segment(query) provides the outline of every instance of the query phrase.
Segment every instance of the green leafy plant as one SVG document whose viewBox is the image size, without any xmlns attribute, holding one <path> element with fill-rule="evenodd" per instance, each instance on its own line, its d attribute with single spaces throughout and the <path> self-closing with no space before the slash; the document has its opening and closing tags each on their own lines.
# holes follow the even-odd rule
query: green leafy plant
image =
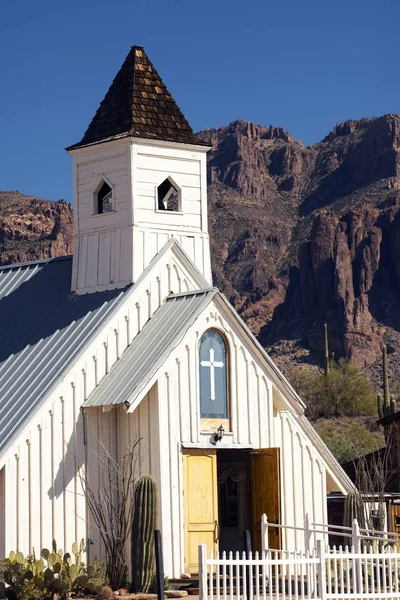
<svg viewBox="0 0 400 600">
<path fill-rule="evenodd" d="M 307 405 L 307 416 L 312 420 L 335 417 L 367 415 L 373 414 L 376 410 L 375 397 L 371 384 L 363 375 L 360 367 L 341 357 L 338 362 L 332 362 L 328 373 L 322 377 L 314 370 L 291 371 L 290 379 L 292 384 Z"/>
<path fill-rule="evenodd" d="M 315 425 L 317 432 L 335 457 L 342 464 L 379 449 L 384 445 L 384 440 L 380 431 L 371 431 L 368 425 L 364 423 L 353 422 L 349 420 L 343 421 L 336 419 L 319 420 Z"/>
</svg>

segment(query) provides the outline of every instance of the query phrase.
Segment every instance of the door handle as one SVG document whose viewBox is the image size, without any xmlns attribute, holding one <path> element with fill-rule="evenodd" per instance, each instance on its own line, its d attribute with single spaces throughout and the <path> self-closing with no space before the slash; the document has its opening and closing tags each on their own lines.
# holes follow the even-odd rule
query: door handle
<svg viewBox="0 0 400 600">
<path fill-rule="evenodd" d="M 214 543 L 218 543 L 218 542 L 220 538 L 220 533 L 219 524 L 217 520 L 215 520 L 214 523 Z"/>
</svg>

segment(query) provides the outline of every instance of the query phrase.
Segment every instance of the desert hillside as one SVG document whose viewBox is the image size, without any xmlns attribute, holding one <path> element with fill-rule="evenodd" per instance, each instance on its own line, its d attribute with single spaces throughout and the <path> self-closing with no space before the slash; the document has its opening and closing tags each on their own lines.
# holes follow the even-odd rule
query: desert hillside
<svg viewBox="0 0 400 600">
<path fill-rule="evenodd" d="M 336 357 L 347 356 L 365 368 L 370 377 L 377 382 L 380 351 L 383 341 L 388 345 L 392 378 L 400 379 L 400 197 L 400 115 L 386 115 L 378 118 L 340 123 L 320 143 L 307 147 L 281 128 L 236 121 L 225 127 L 200 132 L 199 136 L 213 146 L 208 158 L 209 172 L 209 213 L 214 279 L 286 373 L 291 368 L 313 362 L 322 348 L 322 323 L 328 322 L 331 349 Z M 72 208 L 63 201 L 53 202 L 39 199 L 16 192 L 0 192 L 0 263 L 4 264 L 72 253 L 73 217 Z"/>
</svg>

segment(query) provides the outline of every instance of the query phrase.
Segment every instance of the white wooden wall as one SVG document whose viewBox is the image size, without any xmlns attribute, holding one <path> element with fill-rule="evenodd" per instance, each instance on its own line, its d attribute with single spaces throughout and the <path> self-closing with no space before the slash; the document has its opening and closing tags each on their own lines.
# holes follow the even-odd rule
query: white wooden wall
<svg viewBox="0 0 400 600">
<path fill-rule="evenodd" d="M 0 539 L 6 554 L 15 548 L 26 553 L 50 544 L 53 537 L 65 549 L 69 549 L 73 541 L 91 536 L 96 540 L 90 558 L 101 557 L 103 550 L 98 536 L 88 518 L 75 463 L 90 469 L 90 477 L 99 480 L 98 469 L 92 468 L 90 452 L 100 439 L 110 433 L 108 442 L 115 452 L 122 452 L 124 441 L 141 437 L 141 472 L 150 472 L 159 481 L 161 497 L 160 512 L 165 558 L 165 570 L 168 575 L 180 575 L 183 568 L 183 512 L 181 443 L 195 447 L 209 447 L 211 432 L 202 432 L 198 406 L 198 346 L 201 335 L 209 327 L 219 328 L 225 335 L 229 346 L 231 431 L 227 432 L 220 447 L 243 448 L 281 447 L 282 516 L 284 523 L 303 525 L 304 513 L 308 511 L 314 521 L 326 522 L 327 464 L 301 426 L 300 411 L 296 413 L 285 398 L 283 391 L 273 384 L 268 367 L 251 345 L 231 315 L 221 311 L 217 296 L 189 330 L 179 347 L 173 351 L 158 375 L 158 380 L 132 414 L 126 414 L 122 408 L 105 412 L 87 409 L 87 442 L 85 446 L 81 405 L 171 290 L 178 292 L 199 287 L 199 283 L 179 259 L 173 246 L 163 253 L 138 285 L 127 296 L 125 301 L 70 371 L 1 459 L 0 473 L 4 473 L 4 529 Z M 288 549 L 301 540 L 288 533 L 283 541 Z M 0 503 L 3 483 L 0 474 Z"/>
<path fill-rule="evenodd" d="M 87 466 L 89 445 L 84 445 L 83 419 L 81 413 L 81 407 L 84 401 L 110 369 L 114 363 L 171 291 L 176 293 L 199 286 L 198 280 L 194 279 L 188 267 L 179 260 L 175 246 L 163 253 L 138 285 L 130 291 L 119 309 L 99 333 L 93 342 L 78 359 L 75 364 L 26 426 L 15 441 L 0 458 L 0 506 L 3 505 L 4 519 L 0 509 L 0 548 L 6 555 L 12 550 L 20 550 L 27 553 L 49 545 L 54 537 L 62 549 L 69 549 L 74 541 L 88 537 L 87 516 L 85 502 L 82 496 L 79 478 L 76 472 L 76 464 Z M 115 413 L 103 413 L 99 419 L 99 432 L 106 423 L 111 427 Z"/>
<path fill-rule="evenodd" d="M 175 237 L 205 278 L 211 283 L 211 270 L 208 231 L 207 210 L 206 154 L 204 148 L 187 150 L 183 147 L 162 147 L 140 144 L 133 144 L 132 175 L 134 210 L 134 221 L 138 226 L 134 233 L 134 249 L 143 249 L 143 252 L 134 252 L 134 273 L 136 278 L 148 264 L 151 259 L 171 236 Z M 156 188 L 170 175 L 180 189 L 182 204 L 180 213 L 156 210 Z"/>
<path fill-rule="evenodd" d="M 121 407 L 116 407 L 106 412 L 99 408 L 91 408 L 86 410 L 87 428 L 87 458 L 86 462 L 89 481 L 92 490 L 101 489 L 108 481 L 102 473 L 99 458 L 103 456 L 106 448 L 114 458 L 121 459 L 128 448 L 133 448 L 136 444 L 135 453 L 136 457 L 135 476 L 138 477 L 142 474 L 151 474 L 158 483 L 160 479 L 159 466 L 159 451 L 157 409 L 157 390 L 155 386 L 143 399 L 135 413 L 129 414 Z M 105 560 L 105 554 L 103 542 L 94 522 L 89 518 L 87 534 L 93 541 L 93 545 L 89 549 L 90 553 L 89 560 Z M 127 543 L 128 559 L 130 555 L 130 538 Z"/>
<path fill-rule="evenodd" d="M 312 520 L 322 523 L 327 521 L 327 466 L 323 458 L 300 426 L 296 415 L 282 395 L 272 383 L 268 371 L 257 354 L 253 353 L 233 322 L 228 322 L 212 303 L 188 331 L 182 343 L 176 348 L 160 371 L 158 381 L 158 409 L 160 466 L 161 514 L 165 568 L 167 574 L 179 577 L 183 570 L 183 525 L 182 446 L 202 448 L 212 447 L 212 432 L 203 432 L 199 416 L 198 377 L 198 346 L 201 336 L 208 327 L 218 328 L 226 337 L 229 347 L 230 408 L 231 430 L 226 433 L 218 448 L 234 448 L 239 449 L 280 447 L 280 452 L 282 523 L 304 527 L 304 516 L 307 511 Z M 285 529 L 283 543 L 285 548 L 304 548 L 304 538 L 300 535 Z M 336 484 L 336 490 L 342 489 Z"/>
<path fill-rule="evenodd" d="M 136 281 L 146 267 L 171 237 L 175 237 L 207 280 L 211 283 L 211 272 L 207 218 L 206 150 L 202 147 L 189 149 L 181 144 L 167 144 L 155 146 L 136 141 L 124 140 L 72 151 L 74 159 L 75 244 L 72 288 L 79 293 L 89 293 L 123 286 Z M 170 175 L 181 190 L 182 210 L 178 213 L 158 210 L 156 188 Z M 100 215 L 93 214 L 93 193 L 104 175 L 113 188 L 114 212 Z"/>
<path fill-rule="evenodd" d="M 0 531 L 5 532 L 5 470 L 4 468 L 0 470 Z M 5 556 L 5 539 L 4 535 L 0 535 L 0 556 Z"/>
<path fill-rule="evenodd" d="M 72 289 L 80 292 L 95 291 L 112 287 L 122 287 L 132 282 L 133 257 L 132 214 L 132 200 L 130 167 L 131 163 L 130 144 L 125 141 L 124 143 L 99 145 L 89 151 L 78 153 L 74 158 L 74 195 L 75 217 L 74 263 Z M 94 215 L 93 193 L 104 175 L 112 185 L 113 191 L 114 213 Z"/>
</svg>

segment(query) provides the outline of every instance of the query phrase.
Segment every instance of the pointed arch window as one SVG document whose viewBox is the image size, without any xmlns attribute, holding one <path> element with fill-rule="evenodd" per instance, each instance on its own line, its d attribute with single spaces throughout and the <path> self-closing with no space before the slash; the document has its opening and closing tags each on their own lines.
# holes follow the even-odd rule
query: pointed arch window
<svg viewBox="0 0 400 600">
<path fill-rule="evenodd" d="M 157 188 L 157 195 L 156 199 L 157 203 L 157 209 L 159 210 L 173 212 L 181 212 L 181 190 L 171 177 L 167 177 Z"/>
<path fill-rule="evenodd" d="M 115 211 L 113 193 L 113 188 L 109 181 L 103 176 L 93 192 L 93 214 L 98 215 L 110 213 Z"/>
<path fill-rule="evenodd" d="M 205 332 L 201 338 L 200 343 L 199 357 L 200 385 L 200 413 L 201 419 L 216 420 L 224 420 L 228 419 L 228 396 L 227 373 L 227 366 L 228 356 L 227 347 L 224 339 L 220 333 L 214 329 L 210 329 Z"/>
</svg>

